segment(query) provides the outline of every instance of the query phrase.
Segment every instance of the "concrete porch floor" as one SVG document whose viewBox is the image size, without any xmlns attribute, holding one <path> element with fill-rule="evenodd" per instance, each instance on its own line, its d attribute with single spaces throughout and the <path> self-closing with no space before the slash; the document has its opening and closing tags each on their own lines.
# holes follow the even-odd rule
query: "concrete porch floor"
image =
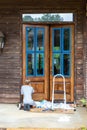
<svg viewBox="0 0 87 130">
<path fill-rule="evenodd" d="M 20 110 L 18 109 L 16 104 L 0 104 L 0 128 L 79 128 L 83 126 L 87 127 L 87 108 L 81 107 L 77 107 L 75 112 L 72 114 L 49 113 L 43 112 L 45 113 L 40 113 L 30 112 L 22 110 Z"/>
</svg>

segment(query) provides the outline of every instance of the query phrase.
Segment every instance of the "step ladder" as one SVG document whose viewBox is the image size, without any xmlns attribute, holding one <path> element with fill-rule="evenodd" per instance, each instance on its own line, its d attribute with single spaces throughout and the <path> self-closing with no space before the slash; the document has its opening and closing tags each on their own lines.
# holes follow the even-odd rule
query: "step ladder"
<svg viewBox="0 0 87 130">
<path fill-rule="evenodd" d="M 64 104 L 64 110 L 66 107 L 66 94 L 65 81 L 65 77 L 61 74 L 56 74 L 55 76 L 54 74 L 53 81 L 52 96 L 52 110 L 54 110 L 54 103 L 58 102 L 54 99 L 54 95 L 57 94 L 63 94 L 63 99 L 59 101 L 61 102 L 59 103 L 63 102 Z M 55 90 L 55 78 L 57 77 L 62 77 L 63 79 L 63 90 Z"/>
</svg>

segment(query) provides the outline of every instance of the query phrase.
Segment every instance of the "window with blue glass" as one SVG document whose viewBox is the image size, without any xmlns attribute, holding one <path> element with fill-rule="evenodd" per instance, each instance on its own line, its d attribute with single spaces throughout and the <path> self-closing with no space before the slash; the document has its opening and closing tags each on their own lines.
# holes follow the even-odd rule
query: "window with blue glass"
<svg viewBox="0 0 87 130">
<path fill-rule="evenodd" d="M 44 28 L 36 27 L 26 27 L 26 76 L 43 76 L 44 74 Z"/>
<path fill-rule="evenodd" d="M 70 41 L 71 33 L 71 29 L 69 28 L 53 28 L 52 33 L 52 47 L 53 45 L 52 53 L 53 57 L 52 58 L 53 62 L 52 60 L 53 74 L 53 75 L 57 74 L 61 74 L 65 76 L 70 76 L 70 70 L 71 66 L 70 62 L 71 56 L 71 39 Z"/>
</svg>

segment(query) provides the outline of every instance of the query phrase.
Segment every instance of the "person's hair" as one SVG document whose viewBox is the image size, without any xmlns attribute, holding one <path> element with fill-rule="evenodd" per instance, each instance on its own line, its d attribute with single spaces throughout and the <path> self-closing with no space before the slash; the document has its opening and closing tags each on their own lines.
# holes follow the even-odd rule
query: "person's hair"
<svg viewBox="0 0 87 130">
<path fill-rule="evenodd" d="M 26 79 L 25 82 L 25 84 L 29 84 L 30 82 L 31 81 Z"/>
</svg>

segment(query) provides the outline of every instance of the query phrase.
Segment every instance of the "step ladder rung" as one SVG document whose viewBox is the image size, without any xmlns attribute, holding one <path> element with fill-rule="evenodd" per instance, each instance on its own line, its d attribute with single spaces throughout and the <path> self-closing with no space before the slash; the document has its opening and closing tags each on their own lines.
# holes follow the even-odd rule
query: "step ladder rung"
<svg viewBox="0 0 87 130">
<path fill-rule="evenodd" d="M 64 94 L 64 90 L 54 90 L 54 93 L 57 94 Z"/>
<path fill-rule="evenodd" d="M 64 99 L 56 99 L 55 98 L 54 103 L 64 103 Z"/>
</svg>

